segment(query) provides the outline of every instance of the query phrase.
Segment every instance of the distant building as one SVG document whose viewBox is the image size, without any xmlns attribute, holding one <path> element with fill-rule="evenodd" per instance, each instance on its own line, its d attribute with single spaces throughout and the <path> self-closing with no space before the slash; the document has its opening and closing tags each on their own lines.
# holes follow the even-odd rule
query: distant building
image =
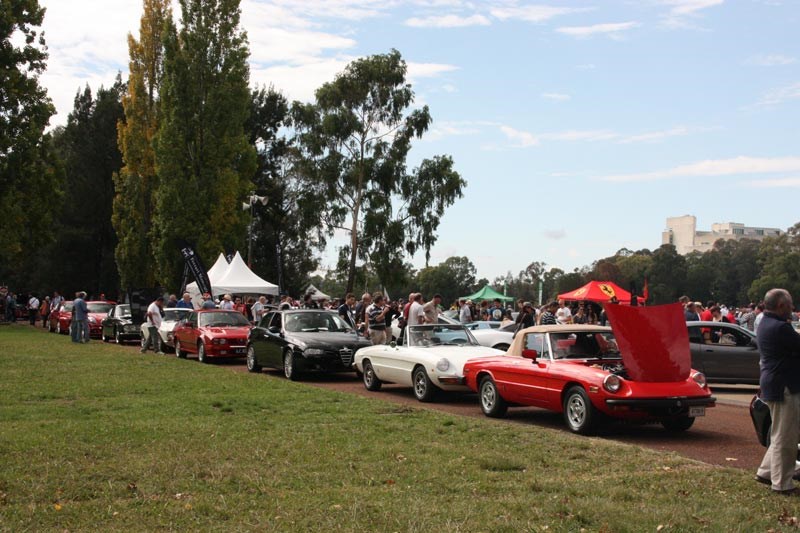
<svg viewBox="0 0 800 533">
<path fill-rule="evenodd" d="M 716 240 L 733 240 L 748 239 L 761 240 L 768 236 L 774 236 L 782 234 L 782 230 L 776 228 L 748 227 L 740 223 L 718 223 L 712 224 L 711 231 L 696 231 L 696 217 L 691 215 L 685 215 L 678 217 L 671 217 L 666 219 L 666 228 L 662 233 L 662 244 L 673 244 L 679 254 L 685 255 L 694 251 L 705 252 L 711 250 Z"/>
</svg>

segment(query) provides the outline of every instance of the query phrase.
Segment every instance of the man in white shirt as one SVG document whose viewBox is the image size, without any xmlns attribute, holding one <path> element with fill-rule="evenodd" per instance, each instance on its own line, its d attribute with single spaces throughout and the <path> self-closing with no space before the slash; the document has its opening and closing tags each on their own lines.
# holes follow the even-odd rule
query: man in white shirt
<svg viewBox="0 0 800 533">
<path fill-rule="evenodd" d="M 558 303 L 559 307 L 556 313 L 556 317 L 558 324 L 564 325 L 572 322 L 572 314 L 570 308 L 566 305 L 564 300 L 559 300 Z"/>
<path fill-rule="evenodd" d="M 146 344 L 141 348 L 140 352 L 144 354 L 152 341 L 152 349 L 157 354 L 162 355 L 165 353 L 161 350 L 160 341 L 160 336 L 158 333 L 158 329 L 160 326 L 162 321 L 161 310 L 164 304 L 164 300 L 163 296 L 159 296 L 156 300 L 149 305 L 146 314 L 146 322 L 148 330 L 148 339 Z"/>
<path fill-rule="evenodd" d="M 409 310 L 408 323 L 407 321 L 408 326 L 412 326 L 417 325 L 424 324 L 425 318 L 423 307 L 423 298 L 421 293 L 416 293 Z"/>
<path fill-rule="evenodd" d="M 234 305 L 232 301 L 232 297 L 230 294 L 226 294 L 223 296 L 223 300 L 220 304 L 220 309 L 227 310 L 234 310 Z"/>
<path fill-rule="evenodd" d="M 39 310 L 40 300 L 34 295 L 32 293 L 28 302 L 28 308 L 30 324 L 31 325 L 35 326 L 36 318 L 38 314 Z"/>
<path fill-rule="evenodd" d="M 262 317 L 266 312 L 266 296 L 261 296 L 256 303 L 254 303 L 251 309 L 253 320 L 256 324 L 260 321 Z"/>
<path fill-rule="evenodd" d="M 423 305 L 423 309 L 424 321 L 427 324 L 435 324 L 438 322 L 439 306 L 442 300 L 442 295 L 436 294 L 431 301 L 428 302 Z"/>
<path fill-rule="evenodd" d="M 471 303 L 471 299 L 466 301 L 462 300 L 460 302 L 461 307 L 460 308 L 459 319 L 462 324 L 472 322 L 472 315 L 470 307 Z"/>
</svg>

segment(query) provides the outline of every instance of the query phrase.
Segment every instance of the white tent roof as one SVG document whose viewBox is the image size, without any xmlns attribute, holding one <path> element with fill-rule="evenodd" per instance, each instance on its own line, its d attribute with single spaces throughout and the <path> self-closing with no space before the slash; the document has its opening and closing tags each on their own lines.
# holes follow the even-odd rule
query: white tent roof
<svg viewBox="0 0 800 533">
<path fill-rule="evenodd" d="M 313 300 L 318 301 L 323 300 L 331 300 L 330 296 L 324 293 L 317 288 L 313 284 L 309 284 L 304 294 L 311 294 Z"/>
<path fill-rule="evenodd" d="M 252 272 L 243 260 L 240 254 L 237 252 L 229 265 L 222 252 L 215 263 L 208 271 L 208 275 L 212 288 L 213 296 L 229 293 L 234 294 L 279 294 L 278 286 L 264 280 Z M 196 299 L 200 296 L 196 281 L 187 285 L 186 290 Z"/>
<path fill-rule="evenodd" d="M 217 280 L 209 276 L 212 286 L 212 292 L 214 296 L 227 293 L 248 294 L 278 294 L 279 290 L 278 286 L 264 280 L 258 276 L 247 266 L 238 251 L 228 266 L 226 271 Z"/>
</svg>

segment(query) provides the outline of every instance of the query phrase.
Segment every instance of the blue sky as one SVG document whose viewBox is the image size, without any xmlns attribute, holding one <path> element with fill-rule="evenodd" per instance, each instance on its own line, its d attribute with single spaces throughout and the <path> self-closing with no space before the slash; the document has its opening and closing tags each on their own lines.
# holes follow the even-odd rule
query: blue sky
<svg viewBox="0 0 800 533">
<path fill-rule="evenodd" d="M 533 3 L 513 0 L 474 2 L 458 0 L 244 0 L 242 22 L 251 42 L 251 82 L 274 85 L 292 99 L 311 100 L 314 90 L 356 57 L 398 49 L 406 59 L 418 104 L 429 104 L 435 123 L 413 150 L 410 165 L 434 154 L 451 154 L 468 184 L 465 194 L 444 216 L 430 262 L 434 265 L 452 255 L 467 255 L 476 265 L 479 277 L 493 278 L 508 271 L 516 273 L 535 259 L 570 271 L 623 248 L 657 248 L 666 217 L 694 213 L 702 230 L 715 222 L 733 222 L 784 229 L 800 220 L 800 48 L 800 3 L 795 0 L 661 0 Z M 48 9 L 44 27 L 51 55 L 44 81 L 60 112 L 52 123 L 64 123 L 77 88 L 111 83 L 117 70 L 127 73 L 127 32 L 139 30 L 140 0 L 40 0 Z M 328 251 L 323 260 L 330 267 L 336 250 Z M 419 253 L 412 261 L 422 267 L 425 258 Z"/>
</svg>

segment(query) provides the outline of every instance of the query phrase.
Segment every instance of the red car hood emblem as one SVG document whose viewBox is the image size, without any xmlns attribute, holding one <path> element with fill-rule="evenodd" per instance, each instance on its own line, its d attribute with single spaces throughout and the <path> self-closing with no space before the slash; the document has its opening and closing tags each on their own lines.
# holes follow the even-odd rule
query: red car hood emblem
<svg viewBox="0 0 800 533">
<path fill-rule="evenodd" d="M 691 358 L 688 334 L 682 307 L 679 303 L 665 305 L 644 307 L 636 307 L 608 304 L 605 308 L 628 374 L 632 380 L 644 382 L 667 382 L 684 381 L 689 377 L 691 366 Z"/>
</svg>

